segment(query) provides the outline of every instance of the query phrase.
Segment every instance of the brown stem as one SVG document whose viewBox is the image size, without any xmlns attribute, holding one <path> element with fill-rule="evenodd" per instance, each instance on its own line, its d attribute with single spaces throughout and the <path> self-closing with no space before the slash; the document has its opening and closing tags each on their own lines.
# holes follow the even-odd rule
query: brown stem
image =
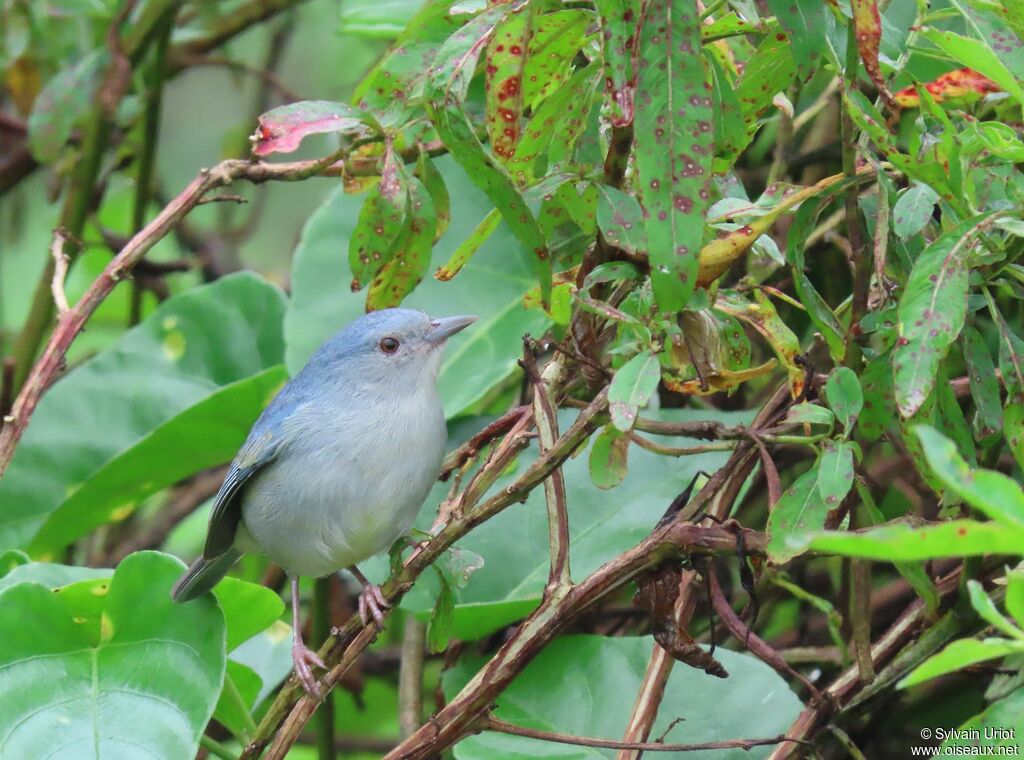
<svg viewBox="0 0 1024 760">
<path fill-rule="evenodd" d="M 424 654 L 426 642 L 426 624 L 418 619 L 412 614 L 408 614 L 406 618 L 401 649 L 401 661 L 399 673 L 399 729 L 402 740 L 413 734 L 422 721 L 423 707 L 423 676 Z"/>
<path fill-rule="evenodd" d="M 755 739 L 738 739 L 689 744 L 668 744 L 657 742 L 633 742 L 577 736 L 522 727 L 493 717 L 485 717 L 478 722 L 480 730 L 496 732 L 559 743 L 600 748 L 663 752 L 684 752 L 736 748 L 748 750 L 754 747 L 779 744 L 786 742 L 805 743 L 783 736 Z"/>
</svg>

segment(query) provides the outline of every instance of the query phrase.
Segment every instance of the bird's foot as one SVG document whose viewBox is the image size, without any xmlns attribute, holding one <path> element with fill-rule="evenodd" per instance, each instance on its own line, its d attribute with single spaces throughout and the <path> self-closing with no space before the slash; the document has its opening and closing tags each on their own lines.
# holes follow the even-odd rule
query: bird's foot
<svg viewBox="0 0 1024 760">
<path fill-rule="evenodd" d="M 300 641 L 295 641 L 292 647 L 292 655 L 295 672 L 303 687 L 309 695 L 318 700 L 322 699 L 322 693 L 319 685 L 312 671 L 313 666 L 326 670 L 326 665 L 316 653 L 308 648 Z"/>
<path fill-rule="evenodd" d="M 375 622 L 379 630 L 383 630 L 384 624 L 383 609 L 388 609 L 392 606 L 384 597 L 379 586 L 372 584 L 365 584 L 359 596 L 358 607 L 360 619 L 364 627 L 368 624 L 371 617 Z"/>
</svg>

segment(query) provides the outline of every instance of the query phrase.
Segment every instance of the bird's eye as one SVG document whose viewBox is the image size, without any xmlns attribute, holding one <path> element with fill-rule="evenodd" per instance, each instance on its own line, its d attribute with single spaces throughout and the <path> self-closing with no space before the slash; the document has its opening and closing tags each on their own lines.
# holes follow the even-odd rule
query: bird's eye
<svg viewBox="0 0 1024 760">
<path fill-rule="evenodd" d="M 400 345 L 399 341 L 395 338 L 390 336 L 382 339 L 379 343 L 379 347 L 382 352 L 386 354 L 394 354 L 398 349 Z"/>
</svg>

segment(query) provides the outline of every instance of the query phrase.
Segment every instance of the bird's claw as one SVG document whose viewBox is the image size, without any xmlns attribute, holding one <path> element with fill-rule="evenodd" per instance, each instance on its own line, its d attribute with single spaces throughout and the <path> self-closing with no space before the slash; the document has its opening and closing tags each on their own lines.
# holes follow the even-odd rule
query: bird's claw
<svg viewBox="0 0 1024 760">
<path fill-rule="evenodd" d="M 295 672 L 304 689 L 309 695 L 318 700 L 322 699 L 322 693 L 318 683 L 312 671 L 313 666 L 326 670 L 326 665 L 318 655 L 301 643 L 297 642 L 292 645 L 292 655 Z"/>
<path fill-rule="evenodd" d="M 379 630 L 383 630 L 384 620 L 382 609 L 388 609 L 392 606 L 384 597 L 379 586 L 372 584 L 366 584 L 359 595 L 358 607 L 360 620 L 365 627 L 372 616 Z"/>
</svg>

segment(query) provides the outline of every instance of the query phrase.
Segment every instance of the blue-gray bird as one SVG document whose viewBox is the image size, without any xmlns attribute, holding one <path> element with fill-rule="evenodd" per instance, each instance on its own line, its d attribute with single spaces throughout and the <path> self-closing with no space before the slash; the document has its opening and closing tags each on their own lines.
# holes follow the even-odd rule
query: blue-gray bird
<svg viewBox="0 0 1024 760">
<path fill-rule="evenodd" d="M 293 659 L 296 673 L 309 694 L 319 694 L 311 666 L 325 667 L 317 655 L 303 644 L 299 616 L 298 577 L 321 577 L 348 567 L 363 585 L 358 607 L 364 624 L 372 617 L 381 626 L 386 599 L 355 565 L 389 547 L 409 529 L 440 470 L 448 435 L 437 387 L 443 345 L 449 337 L 471 324 L 476 317 L 460 316 L 437 319 L 410 309 L 386 309 L 361 316 L 327 341 L 266 408 L 233 461 L 213 504 L 204 551 L 172 588 L 172 598 L 183 603 L 210 591 L 243 553 L 262 553 L 283 567 L 290 579 L 293 614 Z"/>
</svg>

